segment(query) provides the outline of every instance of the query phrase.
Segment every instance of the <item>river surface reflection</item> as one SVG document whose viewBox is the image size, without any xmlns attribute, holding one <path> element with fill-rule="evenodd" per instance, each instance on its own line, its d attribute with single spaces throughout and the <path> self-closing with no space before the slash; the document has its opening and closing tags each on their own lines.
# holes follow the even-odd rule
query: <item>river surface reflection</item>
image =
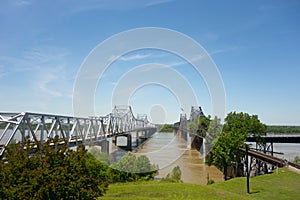
<svg viewBox="0 0 300 200">
<path fill-rule="evenodd" d="M 144 143 L 135 150 L 135 155 L 146 155 L 150 159 L 151 163 L 155 164 L 159 166 L 159 174 L 155 177 L 160 178 L 164 177 L 171 172 L 174 167 L 179 166 L 182 172 L 182 178 L 183 182 L 199 184 L 206 184 L 208 176 L 216 182 L 223 181 L 223 177 L 221 172 L 213 166 L 209 166 L 205 165 L 204 157 L 196 150 L 190 150 L 187 148 L 187 144 L 178 134 L 170 133 L 155 133 L 152 138 L 151 138 Z"/>
</svg>

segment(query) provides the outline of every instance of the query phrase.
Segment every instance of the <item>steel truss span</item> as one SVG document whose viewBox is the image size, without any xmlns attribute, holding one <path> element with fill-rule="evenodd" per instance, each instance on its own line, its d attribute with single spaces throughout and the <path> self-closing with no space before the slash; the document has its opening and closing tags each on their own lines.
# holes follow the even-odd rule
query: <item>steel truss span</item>
<svg viewBox="0 0 300 200">
<path fill-rule="evenodd" d="M 203 112 L 201 107 L 192 106 L 191 108 L 190 117 L 188 121 L 186 114 L 180 114 L 179 130 L 182 132 L 188 132 L 188 123 L 193 122 L 195 122 L 195 120 L 199 120 L 201 118 L 205 116 Z M 191 130 L 192 132 L 191 134 L 195 135 L 196 130 Z"/>
<path fill-rule="evenodd" d="M 24 112 L 20 113 L 0 113 L 0 157 L 2 155 L 8 145 L 12 142 L 24 142 L 27 136 L 31 142 L 44 142 L 57 136 L 61 143 L 67 143 L 68 146 L 75 146 L 79 144 L 93 143 L 98 141 L 105 140 L 109 137 L 127 132 L 148 128 L 153 128 L 156 126 L 149 122 L 146 115 L 140 115 L 134 116 L 132 111 L 131 106 L 115 106 L 111 113 L 105 116 L 81 118 L 77 117 L 66 116 L 37 113 Z"/>
</svg>

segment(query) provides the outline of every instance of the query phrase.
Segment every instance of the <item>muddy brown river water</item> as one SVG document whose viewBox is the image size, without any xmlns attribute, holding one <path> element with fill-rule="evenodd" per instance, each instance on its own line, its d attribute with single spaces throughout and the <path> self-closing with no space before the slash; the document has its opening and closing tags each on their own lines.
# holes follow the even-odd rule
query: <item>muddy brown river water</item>
<svg viewBox="0 0 300 200">
<path fill-rule="evenodd" d="M 155 133 L 152 138 L 148 140 L 142 145 L 138 147 L 135 151 L 136 155 L 146 155 L 150 159 L 151 163 L 155 164 L 159 166 L 159 173 L 155 178 L 160 178 L 164 177 L 171 172 L 174 167 L 179 166 L 182 172 L 182 181 L 188 183 L 202 184 L 206 184 L 208 176 L 216 182 L 223 181 L 223 177 L 221 172 L 213 166 L 207 166 L 202 155 L 196 150 L 190 150 L 187 146 L 187 144 L 180 136 L 173 133 Z"/>
</svg>

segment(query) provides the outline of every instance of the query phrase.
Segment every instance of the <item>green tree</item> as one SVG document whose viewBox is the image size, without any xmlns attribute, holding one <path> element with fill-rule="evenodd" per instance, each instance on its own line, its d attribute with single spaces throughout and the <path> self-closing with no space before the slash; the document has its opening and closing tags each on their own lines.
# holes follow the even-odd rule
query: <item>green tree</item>
<svg viewBox="0 0 300 200">
<path fill-rule="evenodd" d="M 142 179 L 143 180 L 152 180 L 157 173 L 157 169 L 158 169 L 156 166 L 151 164 L 149 159 L 145 156 L 143 155 L 138 157 L 134 154 L 132 152 L 128 152 L 117 162 L 113 163 L 110 167 L 112 168 L 111 171 L 111 180 L 114 182 L 119 182 L 134 181 Z"/>
<path fill-rule="evenodd" d="M 224 176 L 225 181 L 227 177 L 227 170 L 228 166 L 234 167 L 236 175 L 237 175 L 238 170 L 241 166 L 241 161 L 243 154 L 238 149 L 246 142 L 246 138 L 250 135 L 257 137 L 259 137 L 266 134 L 266 125 L 260 122 L 257 115 L 250 115 L 246 113 L 240 112 L 242 113 L 231 112 L 233 113 L 229 113 L 225 119 L 225 123 L 222 132 L 212 150 L 207 156 L 206 160 L 208 164 L 212 164 L 223 170 Z"/>
<path fill-rule="evenodd" d="M 208 148 L 207 151 L 210 151 L 212 147 L 216 144 L 217 141 L 219 136 L 220 136 L 222 132 L 223 126 L 221 122 L 221 119 L 216 116 L 215 116 L 213 120 L 210 121 L 209 125 L 205 139 L 206 139 L 206 143 L 208 144 Z"/>
<path fill-rule="evenodd" d="M 2 199 L 94 199 L 104 194 L 108 186 L 107 167 L 88 154 L 83 145 L 78 146 L 77 150 L 73 151 L 64 146 L 58 146 L 58 137 L 43 144 L 39 143 L 32 145 L 28 138 L 25 147 L 19 143 L 10 146 L 5 153 L 6 162 L 0 160 L 0 175 L 1 179 L 0 186 L 0 195 Z"/>
<path fill-rule="evenodd" d="M 210 116 L 206 117 L 204 116 L 198 119 L 194 119 L 194 121 L 193 121 L 188 124 L 189 132 L 189 133 L 199 135 L 197 136 L 205 137 L 207 133 L 209 127 L 210 121 Z"/>
<path fill-rule="evenodd" d="M 251 135 L 256 136 L 254 137 L 259 137 L 266 134 L 266 125 L 260 122 L 257 115 L 250 115 L 247 113 L 239 112 L 241 113 L 232 112 L 230 113 L 229 113 L 225 119 L 225 123 L 223 129 L 224 132 L 227 133 L 231 131 L 235 131 L 245 136 L 245 138 Z"/>
</svg>

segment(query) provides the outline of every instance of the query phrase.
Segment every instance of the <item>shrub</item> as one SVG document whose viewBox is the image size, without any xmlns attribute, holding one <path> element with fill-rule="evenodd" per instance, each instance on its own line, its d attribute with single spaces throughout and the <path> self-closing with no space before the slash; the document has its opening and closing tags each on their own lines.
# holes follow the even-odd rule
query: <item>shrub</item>
<svg viewBox="0 0 300 200">
<path fill-rule="evenodd" d="M 110 167 L 110 179 L 114 182 L 123 182 L 141 180 L 153 180 L 155 175 L 157 174 L 157 168 L 156 166 L 151 164 L 149 158 L 143 155 L 138 157 L 137 157 L 131 152 L 129 152 L 123 156 L 118 162 L 113 163 Z"/>
<path fill-rule="evenodd" d="M 181 167 L 178 166 L 174 167 L 171 173 L 172 174 L 168 173 L 166 177 L 161 179 L 161 181 L 172 182 L 182 182 L 181 177 L 182 173 L 180 168 Z"/>
</svg>

